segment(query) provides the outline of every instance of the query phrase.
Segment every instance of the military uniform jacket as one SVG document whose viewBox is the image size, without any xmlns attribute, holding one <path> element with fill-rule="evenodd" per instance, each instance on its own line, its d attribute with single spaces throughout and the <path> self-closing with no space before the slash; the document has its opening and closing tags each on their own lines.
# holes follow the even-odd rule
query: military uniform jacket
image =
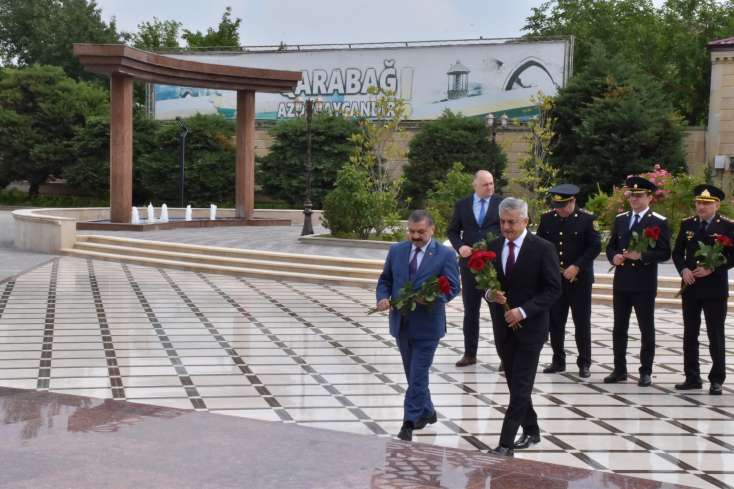
<svg viewBox="0 0 734 489">
<path fill-rule="evenodd" d="M 576 209 L 568 218 L 562 218 L 552 209 L 541 216 L 540 223 L 537 231 L 537 235 L 552 243 L 555 247 L 561 269 L 572 265 L 579 267 L 576 284 L 593 283 L 594 279 L 593 262 L 601 250 L 601 241 L 599 232 L 594 228 L 594 215 L 582 209 Z"/>
<path fill-rule="evenodd" d="M 673 261 L 679 273 L 686 268 L 692 271 L 698 266 L 696 260 L 695 253 L 699 248 L 698 244 L 701 240 L 708 245 L 713 244 L 715 235 L 720 234 L 734 238 L 734 222 L 725 217 L 721 216 L 717 213 L 710 222 L 704 234 L 700 233 L 700 219 L 697 215 L 682 220 L 679 232 L 677 236 L 672 254 Z M 687 286 L 684 295 L 697 298 L 729 297 L 728 276 L 728 269 L 734 267 L 734 248 L 724 248 L 724 253 L 727 259 L 726 264 L 716 268 L 711 275 L 701 278 L 697 278 L 693 285 Z"/>
<path fill-rule="evenodd" d="M 660 226 L 659 238 L 654 247 L 642 252 L 640 260 L 626 260 L 622 265 L 615 268 L 613 288 L 620 291 L 657 291 L 658 264 L 669 259 L 671 255 L 670 240 L 670 230 L 666 218 L 658 213 L 648 210 L 633 230 L 628 229 L 634 214 L 630 211 L 619 214 L 615 219 L 606 251 L 607 257 L 611 264 L 615 254 L 622 254 L 627 248 L 632 235 L 632 231 L 642 234 L 647 227 Z"/>
</svg>

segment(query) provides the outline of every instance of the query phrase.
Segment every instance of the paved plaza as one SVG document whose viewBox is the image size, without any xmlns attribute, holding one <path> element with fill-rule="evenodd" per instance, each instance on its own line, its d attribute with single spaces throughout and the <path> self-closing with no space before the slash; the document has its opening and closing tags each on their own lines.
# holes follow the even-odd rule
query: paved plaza
<svg viewBox="0 0 734 489">
<path fill-rule="evenodd" d="M 388 438 L 394 436 L 401 426 L 403 393 L 406 386 L 398 350 L 388 333 L 386 316 L 366 314 L 374 303 L 374 290 L 261 280 L 62 257 L 0 284 L 0 386 L 124 400 Z M 640 340 L 634 322 L 630 330 L 630 382 L 607 386 L 600 381 L 611 369 L 611 308 L 593 306 L 593 362 L 591 379 L 581 380 L 573 369 L 562 375 L 537 374 L 534 396 L 544 440 L 530 450 L 516 453 L 515 457 L 612 472 L 706 488 L 734 486 L 734 391 L 725 384 L 723 396 L 709 396 L 707 389 L 679 394 L 672 385 L 682 380 L 682 328 L 679 310 L 657 309 L 657 345 L 652 388 L 640 388 L 635 384 Z M 462 353 L 461 299 L 448 305 L 449 330 L 439 348 L 431 377 L 431 387 L 440 422 L 416 433 L 415 442 L 478 451 L 496 445 L 508 396 L 495 351 L 485 308 L 478 365 L 460 370 L 453 365 Z M 544 348 L 540 364 L 550 361 L 550 348 Z M 709 367 L 705 348 L 702 344 L 703 372 Z M 28 426 L 29 432 L 44 431 L 44 426 Z"/>
</svg>

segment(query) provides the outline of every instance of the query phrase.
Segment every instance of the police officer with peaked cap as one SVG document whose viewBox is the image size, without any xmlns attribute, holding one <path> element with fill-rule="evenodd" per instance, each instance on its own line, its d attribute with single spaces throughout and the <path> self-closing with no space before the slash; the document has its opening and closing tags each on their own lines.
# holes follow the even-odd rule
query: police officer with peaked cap
<svg viewBox="0 0 734 489">
<path fill-rule="evenodd" d="M 553 373 L 566 371 L 566 356 L 564 346 L 566 324 L 570 307 L 575 329 L 575 339 L 578 352 L 577 362 L 580 377 L 585 378 L 590 377 L 591 351 L 591 293 L 594 280 L 593 262 L 601 250 L 600 234 L 596 228 L 595 215 L 577 207 L 575 200 L 580 188 L 572 184 L 562 184 L 549 189 L 552 209 L 542 215 L 538 229 L 537 235 L 551 242 L 555 246 L 561 268 L 559 272 L 562 276 L 562 295 L 550 310 L 550 340 L 553 351 L 552 363 L 543 370 L 544 373 Z"/>
<path fill-rule="evenodd" d="M 638 385 L 642 387 L 650 386 L 655 347 L 654 312 L 658 281 L 658 264 L 669 259 L 671 254 L 670 243 L 670 231 L 666 218 L 650 209 L 650 204 L 657 187 L 651 181 L 638 176 L 627 177 L 624 187 L 632 210 L 616 215 L 606 251 L 607 257 L 610 263 L 615 266 L 613 285 L 613 308 L 614 318 L 613 335 L 614 369 L 604 380 L 605 383 L 616 383 L 627 379 L 626 353 L 627 349 L 629 322 L 632 310 L 634 308 L 641 334 L 641 343 L 639 376 Z M 643 235 L 647 228 L 654 232 L 659 232 L 658 238 L 653 246 L 640 252 L 627 249 L 634 234 Z"/>
<path fill-rule="evenodd" d="M 685 382 L 674 385 L 677 390 L 701 389 L 702 385 L 700 374 L 698 335 L 700 330 L 702 310 L 704 315 L 712 364 L 708 378 L 710 382 L 709 393 L 720 396 L 726 375 L 725 358 L 725 333 L 724 328 L 729 293 L 728 278 L 728 270 L 734 266 L 734 248 L 726 246 L 722 249 L 726 262 L 712 269 L 703 267 L 697 260 L 696 253 L 699 249 L 699 243 L 710 245 L 714 244 L 716 237 L 720 235 L 731 238 L 734 233 L 734 223 L 729 219 L 719 214 L 720 203 L 725 197 L 724 191 L 714 186 L 703 184 L 695 187 L 693 192 L 696 210 L 696 215 L 683 219 L 677 236 L 672 254 L 673 261 L 682 278 L 684 289 L 682 293 L 682 303 L 684 332 L 683 345 Z"/>
</svg>

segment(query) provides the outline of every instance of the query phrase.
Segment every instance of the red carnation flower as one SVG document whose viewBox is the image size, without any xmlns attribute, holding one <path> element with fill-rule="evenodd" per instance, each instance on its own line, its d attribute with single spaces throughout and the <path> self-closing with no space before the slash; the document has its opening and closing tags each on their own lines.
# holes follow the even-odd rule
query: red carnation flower
<svg viewBox="0 0 734 489">
<path fill-rule="evenodd" d="M 734 245 L 732 241 L 732 239 L 725 235 L 718 234 L 715 238 L 716 242 L 720 243 L 722 246 L 726 247 L 730 247 Z"/>
<path fill-rule="evenodd" d="M 659 237 L 661 230 L 659 226 L 655 226 L 651 227 L 648 227 L 644 229 L 644 234 L 649 238 L 655 241 L 657 241 Z"/>
<path fill-rule="evenodd" d="M 442 294 L 447 295 L 449 295 L 451 290 L 450 282 L 446 276 L 439 276 L 437 280 L 438 280 L 438 285 L 440 290 Z"/>
<path fill-rule="evenodd" d="M 474 270 L 475 271 L 479 271 L 483 270 L 485 266 L 485 262 L 481 257 L 476 254 L 473 254 L 469 259 L 468 265 L 470 269 Z"/>
</svg>

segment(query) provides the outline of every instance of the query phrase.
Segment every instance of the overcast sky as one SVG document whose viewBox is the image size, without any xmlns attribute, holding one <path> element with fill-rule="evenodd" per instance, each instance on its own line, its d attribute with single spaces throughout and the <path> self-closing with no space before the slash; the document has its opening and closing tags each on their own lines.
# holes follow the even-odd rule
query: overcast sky
<svg viewBox="0 0 734 489">
<path fill-rule="evenodd" d="M 135 32 L 139 23 L 152 20 L 154 16 L 162 20 L 176 20 L 182 22 L 185 29 L 203 31 L 218 24 L 226 6 L 231 6 L 235 17 L 241 18 L 240 40 L 243 45 L 277 44 L 282 41 L 291 45 L 301 43 L 327 43 L 438 40 L 486 37 L 516 37 L 523 34 L 521 30 L 532 8 L 540 5 L 542 0 L 261 0 L 209 0 L 204 2 L 191 0 L 96 0 L 105 20 L 116 18 L 119 30 Z"/>
</svg>

